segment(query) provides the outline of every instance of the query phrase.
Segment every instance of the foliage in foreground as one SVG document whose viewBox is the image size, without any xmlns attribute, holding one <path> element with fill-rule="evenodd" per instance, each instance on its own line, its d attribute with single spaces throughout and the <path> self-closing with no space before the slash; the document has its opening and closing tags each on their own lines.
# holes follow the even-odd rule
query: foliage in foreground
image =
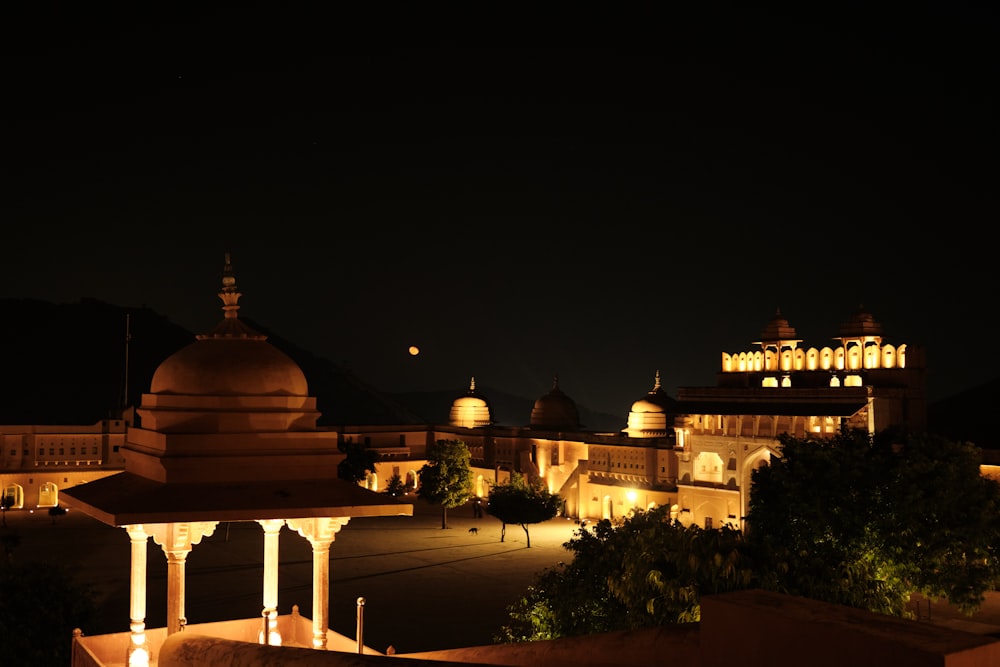
<svg viewBox="0 0 1000 667">
<path fill-rule="evenodd" d="M 730 527 L 710 531 L 694 526 L 686 527 L 670 519 L 668 507 L 660 507 L 645 511 L 636 511 L 617 525 L 608 520 L 598 521 L 592 529 L 580 528 L 564 546 L 574 554 L 572 561 L 543 571 L 523 597 L 507 609 L 511 624 L 502 628 L 497 642 L 530 641 L 638 628 L 671 623 L 693 622 L 700 619 L 699 595 L 746 588 L 753 584 L 752 560 L 741 532 Z"/>
<path fill-rule="evenodd" d="M 0 665 L 69 665 L 71 661 L 72 632 L 76 628 L 84 628 L 93 621 L 96 614 L 95 596 L 90 589 L 77 583 L 66 568 L 43 562 L 0 565 Z"/>
<path fill-rule="evenodd" d="M 502 521 L 501 542 L 504 541 L 507 523 L 521 525 L 526 535 L 527 548 L 530 548 L 530 535 L 528 525 L 544 522 L 555 517 L 561 506 L 562 500 L 558 494 L 552 494 L 542 481 L 529 482 L 521 473 L 512 473 L 510 478 L 506 483 L 495 486 L 490 491 L 486 512 Z"/>
<path fill-rule="evenodd" d="M 442 506 L 442 529 L 447 528 L 447 510 L 461 505 L 470 499 L 472 490 L 472 475 L 469 450 L 464 442 L 457 440 L 439 440 L 428 447 L 427 462 L 419 471 L 419 486 L 416 494 L 425 501 Z"/>
<path fill-rule="evenodd" d="M 979 449 L 968 443 L 956 443 L 933 435 L 896 436 L 888 432 L 872 437 L 861 430 L 841 434 L 831 440 L 782 438 L 782 457 L 753 472 L 749 522 L 752 539 L 768 553 L 767 564 L 788 569 L 781 581 L 788 593 L 892 615 L 904 615 L 911 594 L 918 592 L 932 598 L 944 598 L 967 613 L 973 613 L 1000 580 L 997 548 L 1000 544 L 1000 485 L 981 474 Z"/>
<path fill-rule="evenodd" d="M 540 640 L 700 620 L 700 596 L 748 588 L 761 588 L 896 616 L 907 616 L 906 604 L 913 593 L 942 597 L 969 614 L 979 608 L 986 592 L 1000 585 L 1000 484 L 982 475 L 977 447 L 927 435 L 896 436 L 886 432 L 873 438 L 863 431 L 842 433 L 832 440 L 782 438 L 781 456 L 753 472 L 747 534 L 733 528 L 703 529 L 670 521 L 667 507 L 635 512 L 617 526 L 604 519 L 591 530 L 579 529 L 564 546 L 574 555 L 572 561 L 543 571 L 521 599 L 508 608 L 509 622 L 495 639 L 501 642 Z"/>
</svg>

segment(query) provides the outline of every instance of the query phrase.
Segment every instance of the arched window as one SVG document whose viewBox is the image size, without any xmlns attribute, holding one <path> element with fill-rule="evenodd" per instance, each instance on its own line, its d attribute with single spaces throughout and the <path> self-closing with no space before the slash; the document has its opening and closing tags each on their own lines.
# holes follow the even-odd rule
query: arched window
<svg viewBox="0 0 1000 667">
<path fill-rule="evenodd" d="M 58 487 L 55 483 L 49 482 L 45 482 L 39 486 L 39 492 L 38 507 L 55 507 L 59 505 L 58 496 Z"/>
</svg>

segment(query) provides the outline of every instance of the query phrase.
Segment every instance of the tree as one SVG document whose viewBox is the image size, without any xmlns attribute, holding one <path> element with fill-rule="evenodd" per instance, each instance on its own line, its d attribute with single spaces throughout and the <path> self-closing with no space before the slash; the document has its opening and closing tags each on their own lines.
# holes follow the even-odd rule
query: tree
<svg viewBox="0 0 1000 667">
<path fill-rule="evenodd" d="M 944 598 L 969 614 L 979 608 L 986 592 L 1000 585 L 1000 484 L 980 474 L 980 450 L 972 444 L 950 442 L 937 436 L 850 431 L 831 439 L 781 437 L 781 455 L 752 473 L 747 533 L 728 526 L 710 530 L 671 521 L 666 506 L 637 512 L 616 525 L 603 519 L 590 530 L 582 529 L 564 546 L 575 555 L 571 562 L 542 572 L 524 596 L 507 610 L 510 621 L 497 641 L 536 640 L 699 620 L 701 595 L 748 588 L 761 588 L 903 617 L 912 593 Z"/>
<path fill-rule="evenodd" d="M 470 498 L 472 489 L 472 473 L 470 465 L 470 453 L 464 442 L 457 440 L 439 440 L 428 447 L 427 454 L 428 461 L 421 469 L 419 475 L 420 484 L 417 493 L 419 497 L 433 504 L 439 504 L 442 508 L 442 529 L 447 528 L 447 510 L 463 504 Z"/>
<path fill-rule="evenodd" d="M 489 494 L 486 512 L 502 521 L 501 542 L 504 541 L 506 524 L 520 524 L 526 535 L 527 549 L 531 546 L 528 525 L 543 522 L 555 517 L 559 510 L 562 502 L 559 495 L 550 493 L 545 485 L 540 480 L 530 484 L 521 473 L 512 473 L 508 482 L 493 487 Z"/>
<path fill-rule="evenodd" d="M 339 445 L 339 449 L 347 455 L 338 465 L 338 478 L 357 483 L 364 481 L 370 473 L 376 472 L 376 463 L 379 459 L 379 453 L 375 450 L 367 448 L 360 443 L 344 442 Z"/>
<path fill-rule="evenodd" d="M 406 486 L 398 473 L 394 473 L 388 481 L 383 492 L 393 497 L 404 495 L 406 491 Z"/>
<path fill-rule="evenodd" d="M 73 630 L 94 622 L 97 611 L 96 598 L 92 589 L 77 582 L 66 567 L 41 561 L 33 561 L 22 564 L 0 565 L 0 665 L 66 665 L 71 663 L 71 638 Z"/>
<path fill-rule="evenodd" d="M 2 527 L 7 528 L 6 514 L 8 509 L 14 506 L 15 498 L 13 495 L 9 495 L 0 491 L 0 512 L 2 512 Z"/>
<path fill-rule="evenodd" d="M 564 546 L 575 555 L 571 562 L 543 571 L 521 599 L 507 609 L 510 623 L 503 627 L 496 641 L 530 641 L 608 632 L 700 620 L 700 595 L 752 587 L 758 584 L 754 571 L 753 549 L 743 538 L 741 531 L 728 526 L 718 529 L 703 529 L 695 525 L 686 527 L 670 519 L 669 506 L 636 511 L 617 524 L 604 520 L 597 522 L 592 529 L 580 528 Z"/>
<path fill-rule="evenodd" d="M 931 598 L 943 597 L 967 613 L 973 613 L 1000 580 L 1000 484 L 981 475 L 979 449 L 968 443 L 957 443 L 932 435 L 905 435 L 887 432 L 869 436 L 865 431 L 848 431 L 830 439 L 781 437 L 781 455 L 752 473 L 748 530 L 750 539 L 759 545 L 772 565 L 773 587 L 794 594 L 894 615 L 904 615 L 911 593 L 919 592 Z"/>
</svg>

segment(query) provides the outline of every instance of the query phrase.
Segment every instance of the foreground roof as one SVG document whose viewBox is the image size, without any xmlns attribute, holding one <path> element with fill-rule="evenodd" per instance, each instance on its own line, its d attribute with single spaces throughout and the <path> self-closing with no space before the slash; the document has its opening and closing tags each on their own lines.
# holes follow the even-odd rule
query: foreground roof
<svg viewBox="0 0 1000 667">
<path fill-rule="evenodd" d="M 413 504 L 395 502 L 392 498 L 341 479 L 285 480 L 209 483 L 162 483 L 127 472 L 123 472 L 61 491 L 60 496 L 68 506 L 78 509 L 109 525 L 120 526 L 133 524 L 208 521 L 249 521 L 272 519 L 338 517 L 413 516 Z"/>
</svg>

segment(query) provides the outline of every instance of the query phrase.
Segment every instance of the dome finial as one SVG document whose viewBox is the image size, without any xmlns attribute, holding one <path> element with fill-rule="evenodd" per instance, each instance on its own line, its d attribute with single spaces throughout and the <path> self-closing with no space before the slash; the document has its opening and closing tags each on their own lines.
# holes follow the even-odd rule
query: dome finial
<svg viewBox="0 0 1000 667">
<path fill-rule="evenodd" d="M 237 287 L 229 252 L 225 252 L 225 263 L 222 281 L 222 288 L 217 295 L 223 300 L 223 309 L 225 318 L 229 319 L 236 318 L 239 309 L 238 300 L 242 296 Z"/>
<path fill-rule="evenodd" d="M 475 392 L 475 379 L 473 375 L 471 378 L 469 391 L 471 392 Z"/>
<path fill-rule="evenodd" d="M 655 376 L 654 391 L 659 390 L 661 387 L 661 381 L 660 374 L 659 370 L 657 370 Z"/>
</svg>

